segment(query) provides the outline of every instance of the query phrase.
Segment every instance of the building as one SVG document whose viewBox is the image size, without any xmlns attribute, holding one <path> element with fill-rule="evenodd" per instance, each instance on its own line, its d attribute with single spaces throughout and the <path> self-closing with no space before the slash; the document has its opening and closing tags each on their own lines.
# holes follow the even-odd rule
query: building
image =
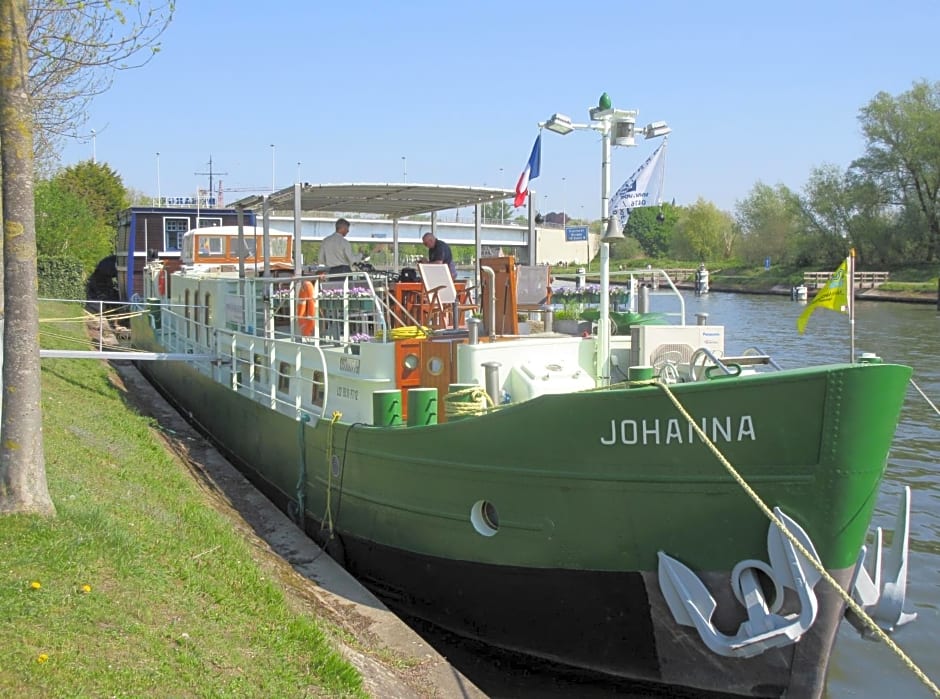
<svg viewBox="0 0 940 699">
<path fill-rule="evenodd" d="M 119 214 L 115 248 L 119 291 L 122 300 L 130 300 L 137 294 L 142 294 L 142 269 L 149 257 L 165 258 L 170 266 L 179 264 L 183 235 L 188 231 L 195 228 L 236 225 L 238 220 L 236 209 L 206 208 L 196 207 L 183 208 L 135 206 L 124 210 Z M 244 226 L 256 226 L 256 219 L 253 211 L 245 210 L 244 215 Z"/>
</svg>

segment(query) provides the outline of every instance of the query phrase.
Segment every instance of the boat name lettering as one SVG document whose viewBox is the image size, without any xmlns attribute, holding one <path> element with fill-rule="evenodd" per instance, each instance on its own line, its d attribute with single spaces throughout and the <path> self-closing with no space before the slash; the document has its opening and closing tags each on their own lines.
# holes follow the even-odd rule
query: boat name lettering
<svg viewBox="0 0 940 699">
<path fill-rule="evenodd" d="M 665 419 L 610 419 L 609 436 L 601 435 L 600 443 L 609 447 L 614 444 L 652 446 L 679 444 L 691 444 L 695 439 L 699 439 L 692 426 L 688 421 L 675 418 Z M 719 417 L 703 417 L 699 422 L 700 429 L 714 442 L 734 442 L 757 441 L 753 419 L 749 414 L 736 417 L 729 416 Z"/>
<path fill-rule="evenodd" d="M 342 356 L 339 361 L 339 366 L 340 370 L 356 374 L 360 374 L 360 369 L 361 363 L 359 358 Z"/>
<path fill-rule="evenodd" d="M 345 398 L 353 400 L 358 400 L 358 394 L 360 390 L 344 386 L 337 386 L 336 395 L 341 398 Z"/>
</svg>

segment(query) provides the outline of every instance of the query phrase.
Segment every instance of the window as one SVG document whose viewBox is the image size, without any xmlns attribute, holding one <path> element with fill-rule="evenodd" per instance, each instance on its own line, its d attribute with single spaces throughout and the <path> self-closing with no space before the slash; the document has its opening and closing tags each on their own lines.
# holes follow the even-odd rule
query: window
<svg viewBox="0 0 940 699">
<path fill-rule="evenodd" d="M 262 355 L 256 354 L 254 356 L 254 381 L 257 383 L 265 383 L 265 367 L 266 363 L 265 359 Z"/>
<path fill-rule="evenodd" d="M 323 371 L 315 370 L 313 373 L 313 378 L 311 396 L 311 403 L 322 408 L 324 397 L 324 382 L 325 376 Z"/>
<path fill-rule="evenodd" d="M 200 216 L 197 220 L 197 228 L 205 228 L 218 227 L 222 225 L 222 218 L 212 217 L 208 218 L 204 216 Z"/>
<path fill-rule="evenodd" d="M 181 248 L 183 234 L 189 230 L 190 223 L 187 217 L 178 218 L 172 217 L 166 217 L 164 220 L 164 233 L 165 241 L 164 248 L 168 251 L 179 251 Z"/>
<path fill-rule="evenodd" d="M 277 390 L 282 393 L 286 394 L 290 394 L 290 378 L 293 373 L 293 369 L 292 365 L 286 362 L 279 362 L 278 369 Z"/>
<path fill-rule="evenodd" d="M 203 323 L 206 329 L 207 337 L 207 341 L 212 318 L 211 313 L 211 294 L 206 291 L 204 298 L 204 308 Z"/>
<path fill-rule="evenodd" d="M 195 333 L 195 341 L 200 342 L 200 296 L 199 291 L 195 291 L 194 296 L 194 310 L 193 314 Z"/>
<path fill-rule="evenodd" d="M 270 251 L 271 257 L 282 258 L 286 257 L 287 255 L 288 244 L 289 238 L 285 236 L 272 236 L 270 240 Z"/>
<path fill-rule="evenodd" d="M 184 312 L 186 337 L 189 338 L 191 335 L 190 316 L 191 318 L 190 299 L 190 290 L 187 288 L 184 293 Z"/>
<path fill-rule="evenodd" d="M 224 256 L 224 245 L 222 237 L 218 236 L 211 236 L 199 235 L 199 246 L 200 256 Z"/>
<path fill-rule="evenodd" d="M 230 237 L 230 244 L 232 252 L 231 256 L 236 258 L 241 257 L 243 252 L 245 259 L 253 259 L 255 256 L 256 242 L 255 238 L 244 237 L 244 246 L 240 248 L 239 245 L 239 241 L 237 237 Z"/>
</svg>

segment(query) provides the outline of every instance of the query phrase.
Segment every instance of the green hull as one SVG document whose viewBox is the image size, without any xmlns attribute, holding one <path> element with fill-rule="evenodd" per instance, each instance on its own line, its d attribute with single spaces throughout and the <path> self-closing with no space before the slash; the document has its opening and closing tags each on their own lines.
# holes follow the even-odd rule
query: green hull
<svg viewBox="0 0 940 699">
<path fill-rule="evenodd" d="M 190 364 L 154 361 L 144 367 L 156 383 L 204 428 L 265 492 L 289 510 L 304 501 L 307 527 L 324 542 L 332 531 L 331 552 L 393 607 L 495 645 L 611 674 L 755 696 L 821 694 L 828 656 L 842 612 L 842 601 L 830 590 L 819 590 L 820 612 L 814 627 L 795 645 L 746 660 L 731 660 L 710 654 L 693 630 L 673 623 L 658 587 L 657 551 L 665 551 L 699 573 L 718 600 L 722 627 L 734 629 L 745 617 L 731 595 L 727 572 L 743 558 L 766 560 L 767 519 L 694 433 L 659 386 L 544 396 L 482 416 L 423 427 L 378 427 L 325 420 L 304 422 L 240 394 Z M 911 370 L 903 366 L 874 364 L 831 366 L 672 386 L 675 396 L 764 501 L 783 510 L 807 531 L 825 567 L 846 587 L 868 527 Z M 136 343 L 158 350 L 148 323 L 133 328 Z M 573 619 L 554 635 L 548 627 L 568 611 Z M 481 527 L 479 515 L 482 502 L 492 505 Z"/>
</svg>

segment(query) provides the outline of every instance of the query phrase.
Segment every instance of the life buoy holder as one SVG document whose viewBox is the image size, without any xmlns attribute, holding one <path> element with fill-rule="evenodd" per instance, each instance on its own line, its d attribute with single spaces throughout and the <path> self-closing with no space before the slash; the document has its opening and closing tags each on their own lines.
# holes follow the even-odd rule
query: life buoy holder
<svg viewBox="0 0 940 699">
<path fill-rule="evenodd" d="M 166 295 L 166 271 L 162 266 L 158 273 L 157 281 L 158 291 L 161 297 Z"/>
<path fill-rule="evenodd" d="M 309 336 L 313 334 L 315 328 L 316 304 L 313 282 L 307 280 L 302 282 L 298 296 L 297 310 L 296 312 L 299 328 L 302 335 Z"/>
</svg>

